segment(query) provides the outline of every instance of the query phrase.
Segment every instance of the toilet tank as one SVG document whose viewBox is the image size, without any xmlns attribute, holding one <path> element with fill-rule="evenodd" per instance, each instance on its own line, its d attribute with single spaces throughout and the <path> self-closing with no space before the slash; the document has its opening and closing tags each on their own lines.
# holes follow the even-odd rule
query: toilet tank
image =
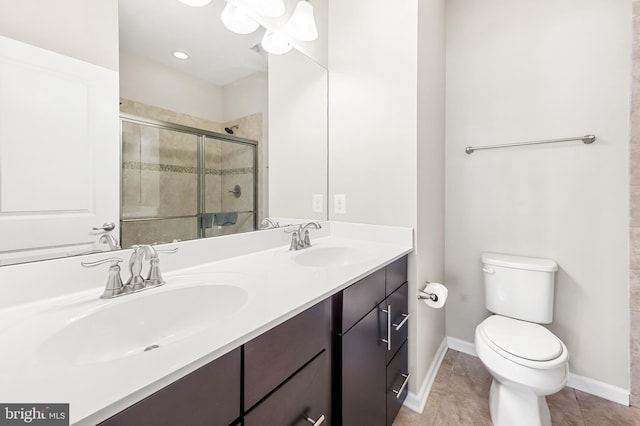
<svg viewBox="0 0 640 426">
<path fill-rule="evenodd" d="M 485 300 L 486 308 L 493 313 L 527 321 L 544 324 L 551 323 L 553 319 L 553 312 L 555 277 L 558 267 L 555 261 L 548 259 L 535 258 L 493 253 L 483 253 L 482 258 L 485 287 Z"/>
</svg>

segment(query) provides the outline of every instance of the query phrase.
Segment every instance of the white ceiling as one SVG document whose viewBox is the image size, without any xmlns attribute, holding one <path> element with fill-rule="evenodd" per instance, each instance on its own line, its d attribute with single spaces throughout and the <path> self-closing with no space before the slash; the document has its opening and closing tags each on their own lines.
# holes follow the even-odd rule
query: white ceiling
<svg viewBox="0 0 640 426">
<path fill-rule="evenodd" d="M 267 58 L 250 49 L 260 42 L 264 32 L 262 28 L 252 34 L 244 35 L 235 34 L 224 27 L 220 19 L 220 14 L 226 3 L 226 0 L 213 0 L 209 5 L 202 7 L 190 7 L 176 0 L 119 0 L 120 49 L 177 69 L 217 85 L 222 86 L 257 72 L 267 70 Z M 172 51 L 183 51 L 191 55 L 189 60 L 179 60 L 173 57 Z"/>
</svg>

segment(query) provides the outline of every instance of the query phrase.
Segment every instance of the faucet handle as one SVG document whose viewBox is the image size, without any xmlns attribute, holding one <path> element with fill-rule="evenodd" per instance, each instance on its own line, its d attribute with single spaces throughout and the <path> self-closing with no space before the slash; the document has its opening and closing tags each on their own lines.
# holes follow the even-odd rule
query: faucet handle
<svg viewBox="0 0 640 426">
<path fill-rule="evenodd" d="M 302 245 L 304 248 L 311 247 L 310 236 L 308 228 L 306 231 L 305 229 Z"/>
<path fill-rule="evenodd" d="M 118 264 L 123 261 L 121 258 L 110 258 L 92 262 L 81 262 L 82 267 L 94 267 L 108 262 L 112 262 L 109 268 L 109 275 L 103 293 L 100 298 L 104 299 L 116 297 L 124 293 L 124 288 L 120 274 L 120 267 Z"/>
<path fill-rule="evenodd" d="M 292 236 L 292 237 L 289 249 L 291 251 L 295 251 L 299 250 L 300 246 L 299 241 L 298 232 L 299 231 L 295 230 L 291 232 Z"/>
<path fill-rule="evenodd" d="M 154 287 L 162 285 L 167 282 L 162 278 L 159 266 L 160 258 L 157 256 L 150 259 L 150 267 L 148 275 L 145 281 L 146 287 Z M 161 250 L 156 250 L 156 253 L 167 253 L 172 254 L 177 252 L 179 248 L 175 248 L 171 249 Z"/>
</svg>

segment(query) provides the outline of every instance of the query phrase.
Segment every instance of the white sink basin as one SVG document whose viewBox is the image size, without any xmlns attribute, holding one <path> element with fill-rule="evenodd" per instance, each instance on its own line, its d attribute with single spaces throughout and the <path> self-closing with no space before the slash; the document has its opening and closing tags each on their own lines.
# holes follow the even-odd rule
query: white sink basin
<svg viewBox="0 0 640 426">
<path fill-rule="evenodd" d="M 299 254 L 294 255 L 293 261 L 298 265 L 310 267 L 342 267 L 361 263 L 368 260 L 369 256 L 365 251 L 350 247 L 334 246 L 332 247 L 312 247 L 307 249 L 303 249 Z"/>
<path fill-rule="evenodd" d="M 48 364 L 69 365 L 80 365 L 104 362 L 144 353 L 178 341 L 206 328 L 237 311 L 245 304 L 249 294 L 242 288 L 229 285 L 200 285 L 173 289 L 151 289 L 135 295 L 127 295 L 114 299 L 94 310 L 90 310 L 70 320 L 63 328 L 47 338 L 39 347 L 38 356 L 41 361 Z"/>
</svg>

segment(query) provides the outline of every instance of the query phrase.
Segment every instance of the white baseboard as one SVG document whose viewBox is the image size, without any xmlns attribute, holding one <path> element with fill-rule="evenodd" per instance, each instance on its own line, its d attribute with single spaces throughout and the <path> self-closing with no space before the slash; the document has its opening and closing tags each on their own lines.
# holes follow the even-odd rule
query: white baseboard
<svg viewBox="0 0 640 426">
<path fill-rule="evenodd" d="M 606 383 L 572 373 L 569 373 L 567 386 L 578 390 L 587 393 L 627 406 L 629 405 L 629 391 Z M 448 348 L 477 357 L 474 344 L 454 337 L 447 336 L 447 340 Z"/>
<path fill-rule="evenodd" d="M 465 353 L 469 355 L 477 357 L 477 353 L 476 352 L 474 343 L 469 342 L 459 339 L 453 337 L 447 336 L 447 340 L 448 348 L 456 351 Z"/>
<path fill-rule="evenodd" d="M 446 336 L 442 341 L 437 351 L 417 394 L 412 392 L 409 392 L 404 402 L 404 406 L 418 413 L 422 413 L 426 404 L 427 399 L 441 364 L 448 348 Z"/>
<path fill-rule="evenodd" d="M 630 395 L 628 390 L 589 378 L 572 373 L 570 373 L 569 376 L 567 386 L 588 393 L 629 407 L 629 401 Z"/>
</svg>

